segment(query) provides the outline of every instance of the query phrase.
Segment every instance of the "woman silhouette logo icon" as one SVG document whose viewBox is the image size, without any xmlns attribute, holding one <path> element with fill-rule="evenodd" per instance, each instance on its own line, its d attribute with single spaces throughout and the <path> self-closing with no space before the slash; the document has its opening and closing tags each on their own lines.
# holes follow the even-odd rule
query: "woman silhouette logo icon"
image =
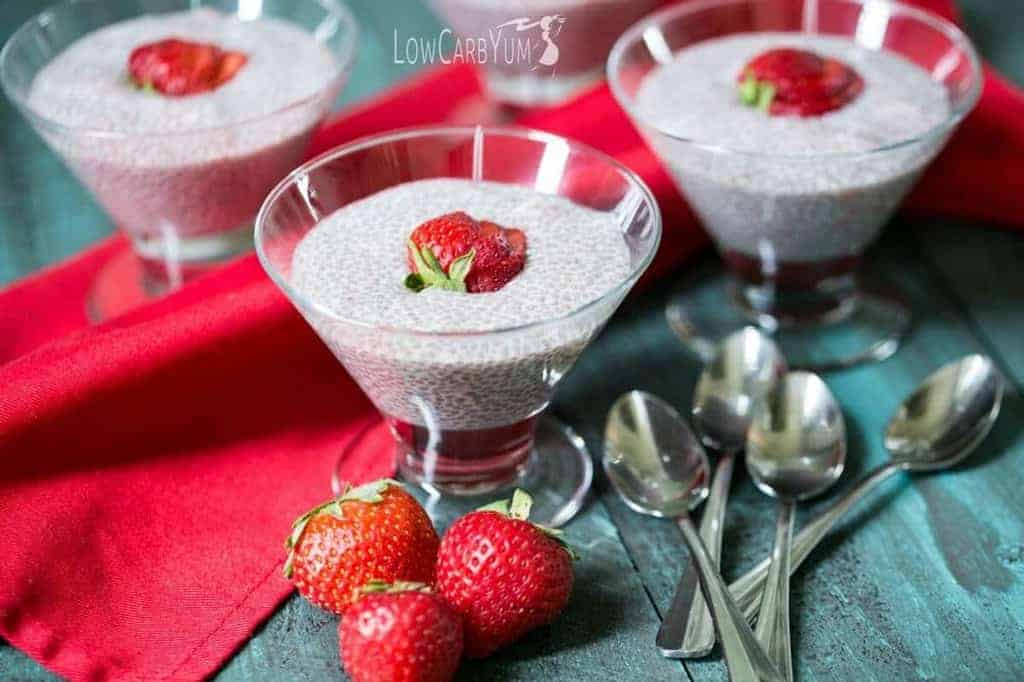
<svg viewBox="0 0 1024 682">
<path fill-rule="evenodd" d="M 559 35 L 566 21 L 565 17 L 557 14 L 553 15 L 546 15 L 533 22 L 530 17 L 523 17 L 510 20 L 496 27 L 499 31 L 505 27 L 514 27 L 517 32 L 524 32 L 538 27 L 541 33 L 540 37 L 543 44 L 543 51 L 531 70 L 535 70 L 539 66 L 552 67 L 558 62 L 560 54 L 555 38 Z"/>
</svg>

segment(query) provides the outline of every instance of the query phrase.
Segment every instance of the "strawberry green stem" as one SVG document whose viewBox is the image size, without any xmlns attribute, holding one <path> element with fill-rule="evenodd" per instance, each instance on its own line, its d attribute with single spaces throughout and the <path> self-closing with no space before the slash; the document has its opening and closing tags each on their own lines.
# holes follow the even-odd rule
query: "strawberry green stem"
<svg viewBox="0 0 1024 682">
<path fill-rule="evenodd" d="M 360 592 L 364 594 L 381 593 L 397 593 L 413 591 L 429 593 L 434 591 L 429 585 L 417 582 L 401 581 L 397 581 L 393 583 L 389 583 L 379 580 L 374 580 L 369 582 L 360 589 Z"/>
<path fill-rule="evenodd" d="M 496 512 L 515 520 L 527 521 L 533 502 L 532 496 L 524 490 L 516 489 L 513 493 L 511 500 L 500 500 L 481 507 L 476 511 L 489 511 Z M 558 543 L 570 556 L 574 561 L 580 557 L 564 540 L 562 531 L 554 528 L 530 522 L 533 526 Z"/>
<path fill-rule="evenodd" d="M 759 81 L 752 72 L 748 72 L 745 78 L 741 83 L 739 87 L 739 91 L 741 102 L 745 105 L 759 109 L 767 113 L 770 109 L 776 94 L 776 87 L 770 81 Z"/>
<path fill-rule="evenodd" d="M 407 245 L 415 271 L 405 278 L 404 285 L 414 292 L 419 292 L 428 287 L 433 287 L 444 290 L 462 293 L 466 292 L 465 278 L 469 274 L 476 252 L 472 249 L 467 253 L 451 262 L 446 274 L 429 245 L 418 248 L 410 238 Z"/>
</svg>

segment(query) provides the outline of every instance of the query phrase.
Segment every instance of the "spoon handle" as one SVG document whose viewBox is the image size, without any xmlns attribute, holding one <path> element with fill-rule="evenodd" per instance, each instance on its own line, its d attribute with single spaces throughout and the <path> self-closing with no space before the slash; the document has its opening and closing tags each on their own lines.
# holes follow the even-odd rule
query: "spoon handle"
<svg viewBox="0 0 1024 682">
<path fill-rule="evenodd" d="M 783 675 L 786 682 L 791 682 L 793 678 L 790 633 L 789 601 L 791 545 L 795 506 L 792 502 L 780 502 L 776 526 L 776 535 L 762 597 L 759 615 L 755 634 L 758 640 L 766 649 L 770 658 Z"/>
<path fill-rule="evenodd" d="M 889 462 L 866 475 L 843 496 L 835 501 L 830 507 L 808 523 L 794 538 L 791 551 L 790 572 L 795 572 L 811 552 L 850 508 L 865 496 L 902 469 L 902 465 L 893 462 Z M 732 596 L 742 610 L 748 622 L 753 622 L 758 613 L 770 559 L 764 559 L 752 569 L 731 584 L 729 588 Z"/>
<path fill-rule="evenodd" d="M 670 658 L 696 658 L 705 656 L 711 652 L 715 642 L 715 632 L 711 614 L 702 596 L 695 562 L 691 561 L 681 577 L 670 607 L 657 634 L 656 644 L 662 656 Z M 735 460 L 734 453 L 722 453 L 717 466 L 709 496 L 701 520 L 700 535 L 710 558 L 716 569 L 720 566 L 725 512 Z"/>
<path fill-rule="evenodd" d="M 730 677 L 734 682 L 784 682 L 782 678 L 758 642 L 738 607 L 729 594 L 727 586 L 712 562 L 696 530 L 688 516 L 684 515 L 677 520 L 698 571 L 700 585 L 711 611 Z"/>
</svg>

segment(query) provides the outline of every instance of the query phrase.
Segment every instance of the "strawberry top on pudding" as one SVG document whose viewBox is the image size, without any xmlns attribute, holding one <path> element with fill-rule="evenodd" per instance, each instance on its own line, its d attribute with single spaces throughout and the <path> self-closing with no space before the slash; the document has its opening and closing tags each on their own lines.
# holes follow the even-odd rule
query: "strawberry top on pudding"
<svg viewBox="0 0 1024 682">
<path fill-rule="evenodd" d="M 946 88 L 921 67 L 893 52 L 869 49 L 843 37 L 789 32 L 755 32 L 724 36 L 689 45 L 646 75 L 638 87 L 632 113 L 729 262 L 753 263 L 745 270 L 758 270 L 756 277 L 782 281 L 790 266 L 831 273 L 851 268 L 944 142 L 945 135 L 926 136 L 948 122 L 952 106 Z M 901 144 L 922 137 L 922 144 Z"/>
<path fill-rule="evenodd" d="M 635 102 L 644 119 L 664 133 L 734 151 L 768 154 L 808 155 L 849 152 L 864 152 L 924 134 L 946 119 L 950 110 L 948 92 L 923 69 L 893 52 L 867 49 L 846 38 L 811 34 L 762 32 L 723 37 L 698 43 L 680 51 L 673 60 L 655 69 L 641 84 Z M 758 106 L 757 97 L 764 96 L 764 106 Z"/>
<path fill-rule="evenodd" d="M 38 126 L 42 135 L 67 161 L 147 259 L 210 262 L 251 246 L 251 223 L 263 198 L 280 178 L 300 163 L 312 132 L 331 106 L 341 86 L 350 53 L 352 28 L 319 38 L 290 21 L 267 17 L 243 21 L 232 15 L 205 8 L 188 11 L 140 16 L 105 26 L 76 40 L 40 69 L 30 85 L 28 109 L 51 124 Z M 169 251 L 163 244 L 170 240 L 178 244 Z M 194 237 L 205 241 L 185 244 Z"/>
</svg>

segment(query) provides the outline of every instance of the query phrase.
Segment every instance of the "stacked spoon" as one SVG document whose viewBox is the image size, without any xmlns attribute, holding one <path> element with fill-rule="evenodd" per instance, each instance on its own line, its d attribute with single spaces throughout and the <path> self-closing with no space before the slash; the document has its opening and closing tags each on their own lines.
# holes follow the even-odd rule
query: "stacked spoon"
<svg viewBox="0 0 1024 682">
<path fill-rule="evenodd" d="M 604 469 L 617 492 L 633 510 L 650 515 L 677 519 L 693 558 L 658 634 L 657 646 L 664 655 L 675 658 L 700 657 L 712 650 L 716 630 L 732 680 L 792 680 L 785 596 L 788 592 L 788 578 L 850 508 L 895 473 L 937 471 L 953 467 L 971 454 L 994 426 L 1002 401 L 1005 383 L 988 356 L 970 355 L 947 365 L 930 375 L 903 403 L 887 425 L 884 442 L 892 460 L 868 474 L 793 537 L 791 504 L 781 507 L 775 551 L 725 590 L 718 568 L 725 503 L 736 441 L 723 448 L 713 435 L 715 425 L 738 417 L 746 424 L 744 441 L 748 469 L 758 488 L 785 501 L 820 493 L 840 476 L 845 456 L 845 425 L 837 403 L 820 378 L 808 373 L 781 374 L 785 362 L 767 361 L 772 371 L 758 375 L 756 356 L 772 357 L 751 328 L 724 340 L 705 373 L 720 379 L 733 362 L 733 396 L 742 395 L 745 384 L 758 394 L 741 410 L 723 410 L 723 400 L 708 409 L 711 381 L 698 382 L 693 419 L 706 443 L 725 451 L 713 484 L 703 447 L 678 412 L 655 396 L 634 390 L 619 398 L 610 410 L 605 433 Z M 699 536 L 688 516 L 710 493 L 721 499 L 710 499 Z M 762 383 L 735 381 L 736 376 L 775 377 Z M 757 638 L 749 627 L 762 610 Z M 699 580 L 699 592 L 687 578 L 692 570 Z M 732 352 L 745 361 L 727 359 Z M 720 415 L 711 426 L 708 416 Z M 773 586 L 764 596 L 766 581 Z"/>
<path fill-rule="evenodd" d="M 744 447 L 753 407 L 786 373 L 786 362 L 775 343 L 753 327 L 746 327 L 722 340 L 713 351 L 712 357 L 701 374 L 695 388 L 691 413 L 692 421 L 704 445 L 717 451 L 719 458 L 706 507 L 701 520 L 700 535 L 716 568 L 720 562 L 725 513 L 735 458 Z M 710 613 L 704 603 L 696 577 L 696 565 L 691 562 L 681 579 L 674 599 L 657 635 L 656 644 L 663 656 L 674 658 L 706 656 L 715 644 L 715 633 Z"/>
</svg>

